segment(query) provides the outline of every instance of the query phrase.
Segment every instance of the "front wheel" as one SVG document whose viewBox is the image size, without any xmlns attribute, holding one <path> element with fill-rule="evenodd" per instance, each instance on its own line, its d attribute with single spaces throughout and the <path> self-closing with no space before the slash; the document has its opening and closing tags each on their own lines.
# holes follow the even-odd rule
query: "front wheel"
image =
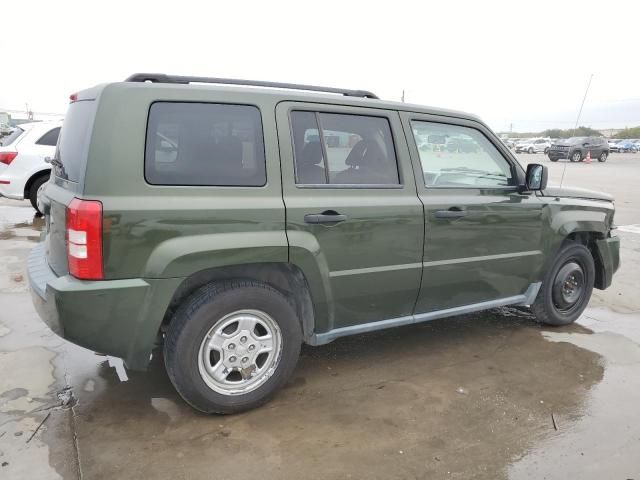
<svg viewBox="0 0 640 480">
<path fill-rule="evenodd" d="M 571 162 L 578 162 L 582 161 L 582 155 L 580 151 L 575 151 L 575 152 L 571 154 L 570 159 Z"/>
<path fill-rule="evenodd" d="M 557 162 L 558 160 L 558 158 L 549 157 L 550 161 L 553 162 Z"/>
<path fill-rule="evenodd" d="M 530 147 L 528 150 L 529 155 L 530 154 L 533 154 L 534 152 L 533 148 Z"/>
<path fill-rule="evenodd" d="M 288 379 L 296 366 L 302 342 L 302 333 L 296 310 L 285 295 L 266 284 L 250 280 L 235 280 L 206 285 L 189 297 L 174 315 L 167 332 L 164 347 L 165 366 L 169 377 L 178 392 L 186 402 L 204 413 L 230 414 L 254 408 L 266 402 Z"/>
<path fill-rule="evenodd" d="M 556 326 L 569 324 L 575 321 L 582 314 L 588 303 L 592 293 L 595 277 L 595 268 L 593 258 L 590 252 L 584 245 L 575 243 L 567 243 L 558 253 L 552 266 L 545 275 L 539 292 L 531 308 L 537 319 L 543 323 Z"/>
<path fill-rule="evenodd" d="M 606 161 L 608 157 L 608 153 L 606 152 L 602 152 L 598 159 L 599 162 L 606 162 Z"/>
</svg>

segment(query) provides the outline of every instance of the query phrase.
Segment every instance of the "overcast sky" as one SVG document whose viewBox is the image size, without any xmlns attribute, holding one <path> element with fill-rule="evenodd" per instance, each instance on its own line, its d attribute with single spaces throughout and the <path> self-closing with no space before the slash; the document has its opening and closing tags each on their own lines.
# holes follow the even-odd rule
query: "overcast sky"
<svg viewBox="0 0 640 480">
<path fill-rule="evenodd" d="M 506 130 L 512 122 L 514 130 L 572 127 L 590 75 L 594 75 L 581 123 L 603 128 L 640 124 L 640 62 L 637 48 L 640 43 L 640 1 L 477 1 L 319 1 L 199 2 L 184 0 L 170 2 L 116 1 L 21 1 L 8 2 L 2 9 L 2 31 L 0 42 L 4 59 L 0 68 L 0 109 L 23 109 L 27 101 L 34 112 L 65 112 L 69 93 L 100 83 L 119 81 L 134 72 L 155 72 L 282 81 L 368 89 L 377 93 L 381 98 L 399 100 L 403 89 L 408 102 L 465 110 L 482 116 L 495 130 Z"/>
</svg>

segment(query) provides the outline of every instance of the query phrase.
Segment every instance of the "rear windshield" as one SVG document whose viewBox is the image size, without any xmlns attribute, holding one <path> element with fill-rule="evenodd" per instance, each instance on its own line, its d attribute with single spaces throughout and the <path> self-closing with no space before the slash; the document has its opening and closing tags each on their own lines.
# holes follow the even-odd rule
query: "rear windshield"
<svg viewBox="0 0 640 480">
<path fill-rule="evenodd" d="M 24 130 L 18 127 L 14 130 L 14 131 L 4 138 L 1 142 L 1 146 L 8 146 L 15 142 L 24 132 Z"/>
<path fill-rule="evenodd" d="M 61 166 L 56 166 L 56 175 L 67 180 L 74 182 L 80 181 L 85 168 L 93 122 L 95 116 L 96 106 L 96 102 L 92 100 L 85 100 L 71 103 L 67 112 L 59 138 L 56 154 L 56 158 L 61 164 Z"/>
</svg>

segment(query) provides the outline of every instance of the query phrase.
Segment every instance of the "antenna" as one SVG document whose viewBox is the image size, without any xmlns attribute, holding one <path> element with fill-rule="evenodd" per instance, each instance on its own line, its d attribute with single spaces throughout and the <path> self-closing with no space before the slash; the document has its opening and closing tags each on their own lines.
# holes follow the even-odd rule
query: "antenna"
<svg viewBox="0 0 640 480">
<path fill-rule="evenodd" d="M 583 108 L 594 74 L 591 74 L 588 82 L 582 102 L 579 109 L 574 128 L 574 133 L 576 133 Z M 560 184 L 560 187 L 562 187 L 567 165 L 565 162 L 564 166 Z"/>
</svg>

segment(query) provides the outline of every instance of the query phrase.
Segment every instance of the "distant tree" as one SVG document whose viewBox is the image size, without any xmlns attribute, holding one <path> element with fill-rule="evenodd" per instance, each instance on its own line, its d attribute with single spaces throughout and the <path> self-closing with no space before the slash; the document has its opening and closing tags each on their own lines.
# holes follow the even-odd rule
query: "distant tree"
<svg viewBox="0 0 640 480">
<path fill-rule="evenodd" d="M 543 131 L 541 134 L 541 136 L 553 138 L 568 138 L 563 135 L 565 135 L 565 131 L 560 129 L 550 129 Z"/>
<path fill-rule="evenodd" d="M 593 136 L 603 136 L 602 133 L 596 130 L 589 127 L 581 126 L 576 129 L 551 129 L 543 131 L 540 135 L 553 138 L 568 138 L 572 137 Z"/>
<path fill-rule="evenodd" d="M 613 136 L 613 138 L 620 139 L 633 139 L 640 138 L 640 127 L 633 127 L 631 128 L 626 128 L 622 130 Z"/>
</svg>

